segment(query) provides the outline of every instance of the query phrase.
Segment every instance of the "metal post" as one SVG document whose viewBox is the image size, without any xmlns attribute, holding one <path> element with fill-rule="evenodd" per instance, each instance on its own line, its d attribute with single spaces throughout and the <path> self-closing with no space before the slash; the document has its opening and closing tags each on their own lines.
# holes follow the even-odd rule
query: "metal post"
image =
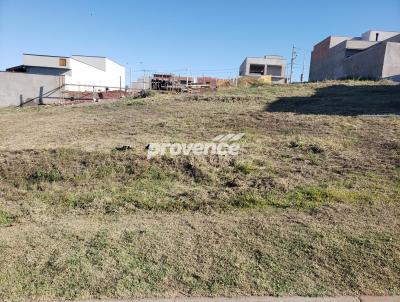
<svg viewBox="0 0 400 302">
<path fill-rule="evenodd" d="M 130 66 L 129 71 L 129 83 L 128 87 L 133 88 L 131 87 L 132 85 L 132 79 L 131 78 L 132 74 L 132 70 Z"/>
<path fill-rule="evenodd" d="M 300 82 L 303 82 L 304 80 L 304 75 L 305 61 L 305 56 L 303 53 L 303 55 L 302 70 Z"/>
<path fill-rule="evenodd" d="M 39 93 L 39 105 L 43 105 L 43 86 L 40 86 Z"/>
<path fill-rule="evenodd" d="M 145 90 L 145 79 L 146 69 L 145 71 L 143 63 L 142 61 L 138 63 L 141 65 L 143 73 L 143 84 L 142 82 L 143 86 L 143 90 Z"/>
<path fill-rule="evenodd" d="M 292 50 L 291 61 L 290 72 L 289 83 L 292 83 L 293 69 L 294 62 L 295 58 L 295 47 L 293 44 Z"/>
</svg>

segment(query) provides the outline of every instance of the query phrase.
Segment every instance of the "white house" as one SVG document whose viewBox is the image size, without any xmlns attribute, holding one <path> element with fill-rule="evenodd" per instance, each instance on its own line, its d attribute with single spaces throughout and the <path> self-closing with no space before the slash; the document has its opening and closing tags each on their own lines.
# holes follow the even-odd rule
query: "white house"
<svg viewBox="0 0 400 302">
<path fill-rule="evenodd" d="M 65 90 L 74 91 L 92 91 L 94 85 L 96 91 L 109 89 L 110 90 L 117 90 L 125 87 L 125 67 L 105 57 L 93 56 L 73 55 L 69 57 L 32 54 L 23 54 L 23 65 L 9 68 L 6 71 L 15 72 L 23 72 L 31 74 L 51 75 L 58 76 L 63 76 L 65 86 Z"/>
</svg>

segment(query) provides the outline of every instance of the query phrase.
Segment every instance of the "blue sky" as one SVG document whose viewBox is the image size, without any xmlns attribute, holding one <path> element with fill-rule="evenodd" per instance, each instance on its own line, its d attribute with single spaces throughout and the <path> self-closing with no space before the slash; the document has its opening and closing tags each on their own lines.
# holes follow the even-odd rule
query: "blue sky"
<svg viewBox="0 0 400 302">
<path fill-rule="evenodd" d="M 0 70 L 22 63 L 22 53 L 36 53 L 68 56 L 72 54 L 98 55 L 109 57 L 132 70 L 132 79 L 141 74 L 140 69 L 147 69 L 157 71 L 174 71 L 178 74 L 184 74 L 187 67 L 194 76 L 204 74 L 227 77 L 237 75 L 239 66 L 245 56 L 261 56 L 267 54 L 279 54 L 289 58 L 293 44 L 305 51 L 299 53 L 296 71 L 298 77 L 300 71 L 304 53 L 306 57 L 306 70 L 312 46 L 331 34 L 356 36 L 370 29 L 393 30 L 400 30 L 400 0 L 329 1 L 317 0 L 304 1 L 236 0 L 224 1 L 212 0 L 193 1 L 187 0 L 153 1 L 120 1 L 70 0 L 66 1 L 34 0 L 29 1 L 13 0 L 0 0 Z"/>
</svg>

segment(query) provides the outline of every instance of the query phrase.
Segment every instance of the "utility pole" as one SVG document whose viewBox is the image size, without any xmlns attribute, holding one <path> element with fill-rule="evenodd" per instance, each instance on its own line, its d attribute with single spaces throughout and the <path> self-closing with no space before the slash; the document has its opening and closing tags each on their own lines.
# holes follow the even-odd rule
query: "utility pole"
<svg viewBox="0 0 400 302">
<path fill-rule="evenodd" d="M 129 90 L 131 88 L 132 84 L 132 69 L 128 61 L 126 64 L 127 67 L 129 67 L 129 77 L 128 80 L 129 78 L 128 86 L 125 82 L 125 88 L 126 86 Z"/>
<path fill-rule="evenodd" d="M 286 64 L 285 69 L 285 82 L 288 83 L 289 81 L 289 64 Z"/>
<path fill-rule="evenodd" d="M 130 66 L 129 71 L 129 86 L 127 87 L 131 87 L 132 85 L 132 70 Z"/>
<path fill-rule="evenodd" d="M 146 87 L 145 86 L 145 79 L 146 71 L 143 66 L 143 62 L 141 62 L 143 61 L 139 62 L 142 68 L 143 74 L 143 89 L 144 91 Z"/>
<path fill-rule="evenodd" d="M 295 46 L 293 45 L 292 49 L 291 60 L 290 72 L 289 83 L 292 83 L 293 71 L 294 62 L 297 55 L 295 50 Z"/>
</svg>

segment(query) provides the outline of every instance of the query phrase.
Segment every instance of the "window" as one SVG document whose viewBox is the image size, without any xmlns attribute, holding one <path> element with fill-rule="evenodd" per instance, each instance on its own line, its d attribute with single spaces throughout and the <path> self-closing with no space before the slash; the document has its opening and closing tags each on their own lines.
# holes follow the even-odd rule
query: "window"
<svg viewBox="0 0 400 302">
<path fill-rule="evenodd" d="M 252 75 L 264 75 L 265 65 L 255 64 L 250 64 L 250 68 L 249 73 Z"/>
<path fill-rule="evenodd" d="M 59 61 L 59 66 L 66 66 L 66 62 L 67 63 L 65 58 L 60 58 Z"/>
<path fill-rule="evenodd" d="M 282 76 L 282 66 L 276 65 L 268 65 L 267 68 L 267 75 L 276 76 Z"/>
</svg>

